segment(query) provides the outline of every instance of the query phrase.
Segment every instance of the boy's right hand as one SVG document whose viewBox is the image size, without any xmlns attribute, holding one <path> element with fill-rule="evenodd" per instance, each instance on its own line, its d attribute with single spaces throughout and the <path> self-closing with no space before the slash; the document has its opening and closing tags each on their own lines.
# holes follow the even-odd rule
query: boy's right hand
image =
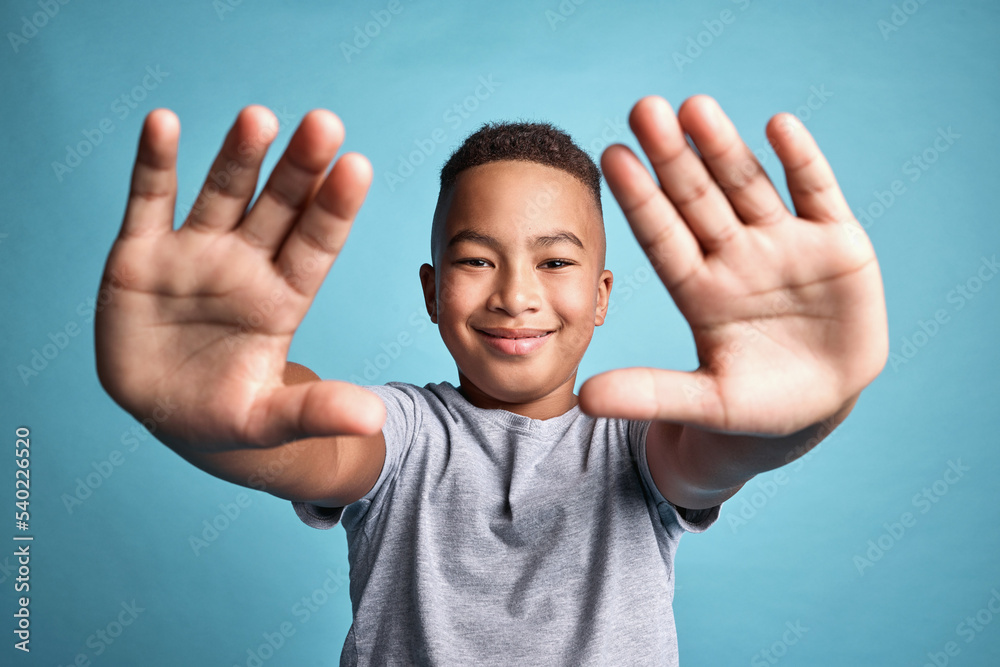
<svg viewBox="0 0 1000 667">
<path fill-rule="evenodd" d="M 142 132 L 123 224 L 109 255 L 101 283 L 101 295 L 111 299 L 99 306 L 95 324 L 97 371 L 103 387 L 125 409 L 140 419 L 152 415 L 158 404 L 171 406 L 157 432 L 204 451 L 276 446 L 302 437 L 378 433 L 386 414 L 378 396 L 347 382 L 323 381 L 286 385 L 283 379 L 290 342 L 342 246 L 370 185 L 373 169 L 361 154 L 343 154 L 326 176 L 326 169 L 342 143 L 344 132 L 340 120 L 328 110 L 313 110 L 304 118 L 251 210 L 246 211 L 255 191 L 262 161 L 277 132 L 277 118 L 263 106 L 248 106 L 240 112 L 185 223 L 174 231 L 173 216 L 177 191 L 176 168 L 179 121 L 170 110 L 156 109 L 147 116 Z"/>
</svg>

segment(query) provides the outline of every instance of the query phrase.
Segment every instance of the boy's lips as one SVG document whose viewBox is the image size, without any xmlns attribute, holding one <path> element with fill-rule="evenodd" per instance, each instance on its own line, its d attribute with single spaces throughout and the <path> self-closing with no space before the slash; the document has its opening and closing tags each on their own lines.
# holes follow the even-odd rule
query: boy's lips
<svg viewBox="0 0 1000 667">
<path fill-rule="evenodd" d="M 496 350 L 509 355 L 523 355 L 534 351 L 541 347 L 549 338 L 552 331 L 526 328 L 517 329 L 501 328 L 476 328 L 477 332 L 482 335 L 485 342 Z"/>
</svg>

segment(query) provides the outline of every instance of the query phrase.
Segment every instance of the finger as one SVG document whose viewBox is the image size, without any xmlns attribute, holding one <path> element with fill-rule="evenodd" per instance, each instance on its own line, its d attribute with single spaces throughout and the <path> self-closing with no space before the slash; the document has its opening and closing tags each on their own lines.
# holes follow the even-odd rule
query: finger
<svg viewBox="0 0 1000 667">
<path fill-rule="evenodd" d="M 784 167 L 788 189 L 798 217 L 815 221 L 843 221 L 851 219 L 853 215 L 837 183 L 832 169 L 809 132 L 793 114 L 783 113 L 775 116 L 768 122 L 767 135 Z"/>
<path fill-rule="evenodd" d="M 180 125 L 177 116 L 168 109 L 155 109 L 146 116 L 141 134 L 131 181 L 130 191 L 122 226 L 119 235 L 122 238 L 152 234 L 160 234 L 173 231 L 173 220 L 177 191 L 176 162 Z"/>
<path fill-rule="evenodd" d="M 258 400 L 251 410 L 251 422 L 247 424 L 246 440 L 261 446 L 276 446 L 299 438 L 344 435 L 373 435 L 382 428 L 385 418 L 385 407 L 380 398 L 371 392 L 348 382 L 334 381 L 316 381 L 280 387 Z"/>
<path fill-rule="evenodd" d="M 693 425 L 704 428 L 719 429 L 724 427 L 725 416 L 715 380 L 705 372 L 685 372 L 647 368 L 627 368 L 604 372 L 589 379 L 581 386 L 579 397 L 581 409 L 592 416 L 646 420 L 662 420 Z"/>
<path fill-rule="evenodd" d="M 630 115 L 630 125 L 658 177 L 661 187 L 695 235 L 707 254 L 715 251 L 740 230 L 741 225 L 727 199 L 713 179 L 702 160 L 689 146 L 680 123 L 666 100 L 657 96 L 649 96 L 636 103 Z"/>
<path fill-rule="evenodd" d="M 679 122 L 693 140 L 704 162 L 742 221 L 748 224 L 772 224 L 788 218 L 790 214 L 781 198 L 753 153 L 741 139 L 734 125 L 714 99 L 704 95 L 697 95 L 685 101 L 678 113 Z"/>
<path fill-rule="evenodd" d="M 328 110 L 318 109 L 307 114 L 296 131 L 253 207 L 237 230 L 252 244 L 265 249 L 273 256 L 293 225 L 320 185 L 328 166 L 343 142 L 344 128 L 339 118 Z"/>
<path fill-rule="evenodd" d="M 664 285 L 670 290 L 684 281 L 700 267 L 704 260 L 697 239 L 633 152 L 624 145 L 612 145 L 602 155 L 602 170 L 611 190 L 629 223 L 638 242 L 646 254 Z"/>
<path fill-rule="evenodd" d="M 229 231 L 238 224 L 255 192 L 259 176 L 260 168 L 268 147 L 278 133 L 277 118 L 265 106 L 251 105 L 241 110 L 227 135 L 196 200 L 182 228 L 201 232 L 220 233 Z"/>
<path fill-rule="evenodd" d="M 365 198 L 372 179 L 372 166 L 365 157 L 356 153 L 348 153 L 337 160 L 312 202 L 296 223 L 282 245 L 277 260 L 277 269 L 297 291 L 309 297 L 315 294 L 346 241 L 354 219 Z"/>
</svg>

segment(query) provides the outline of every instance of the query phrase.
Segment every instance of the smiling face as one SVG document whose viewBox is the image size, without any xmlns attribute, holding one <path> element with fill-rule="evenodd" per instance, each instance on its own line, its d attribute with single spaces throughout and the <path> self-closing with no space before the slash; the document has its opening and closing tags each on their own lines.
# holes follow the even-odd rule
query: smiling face
<svg viewBox="0 0 1000 667">
<path fill-rule="evenodd" d="M 613 275 L 604 268 L 604 238 L 602 218 L 590 190 L 575 177 L 559 169 L 527 161 L 497 161 L 463 170 L 437 212 L 434 267 L 424 264 L 419 271 L 428 311 L 458 367 L 461 391 L 470 402 L 482 408 L 501 408 L 541 420 L 562 414 L 578 402 L 573 392 L 578 366 L 596 327 L 604 322 Z"/>
</svg>

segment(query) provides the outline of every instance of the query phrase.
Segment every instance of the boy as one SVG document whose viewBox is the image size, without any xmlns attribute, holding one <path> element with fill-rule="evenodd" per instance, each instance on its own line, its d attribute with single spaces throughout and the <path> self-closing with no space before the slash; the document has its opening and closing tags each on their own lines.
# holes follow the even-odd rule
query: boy
<svg viewBox="0 0 1000 667">
<path fill-rule="evenodd" d="M 888 351 L 885 305 L 874 251 L 841 195 L 831 170 L 807 131 L 787 113 L 771 119 L 767 134 L 783 164 L 797 215 L 793 217 L 714 99 L 697 95 L 675 114 L 665 100 L 652 96 L 636 103 L 629 122 L 658 177 L 659 187 L 629 149 L 612 145 L 602 156 L 602 169 L 638 240 L 693 331 L 701 367 L 692 373 L 628 368 L 591 377 L 574 396 L 577 367 L 596 327 L 604 322 L 613 279 L 605 267 L 598 170 L 567 136 L 542 123 L 486 126 L 467 140 L 445 165 L 432 230 L 432 263 L 419 268 L 427 310 L 458 366 L 459 384 L 359 386 L 320 379 L 305 367 L 285 361 L 291 338 L 343 244 L 371 180 L 371 166 L 358 154 L 345 154 L 324 174 L 343 138 L 342 125 L 329 111 L 307 113 L 260 196 L 248 212 L 264 151 L 276 132 L 272 114 L 250 106 L 237 117 L 187 222 L 172 230 L 178 121 L 166 110 L 150 112 L 142 132 L 127 211 L 101 282 L 115 282 L 117 295 L 96 320 L 97 366 L 102 385 L 121 406 L 141 419 L 164 397 L 179 406 L 155 435 L 184 458 L 217 477 L 245 485 L 266 470 L 269 493 L 290 500 L 303 522 L 324 529 L 343 521 L 348 538 L 354 618 L 341 664 L 678 664 L 672 608 L 674 553 L 682 531 L 702 531 L 718 518 L 719 506 L 749 479 L 803 455 L 849 414 L 861 391 L 882 370 Z"/>
</svg>

